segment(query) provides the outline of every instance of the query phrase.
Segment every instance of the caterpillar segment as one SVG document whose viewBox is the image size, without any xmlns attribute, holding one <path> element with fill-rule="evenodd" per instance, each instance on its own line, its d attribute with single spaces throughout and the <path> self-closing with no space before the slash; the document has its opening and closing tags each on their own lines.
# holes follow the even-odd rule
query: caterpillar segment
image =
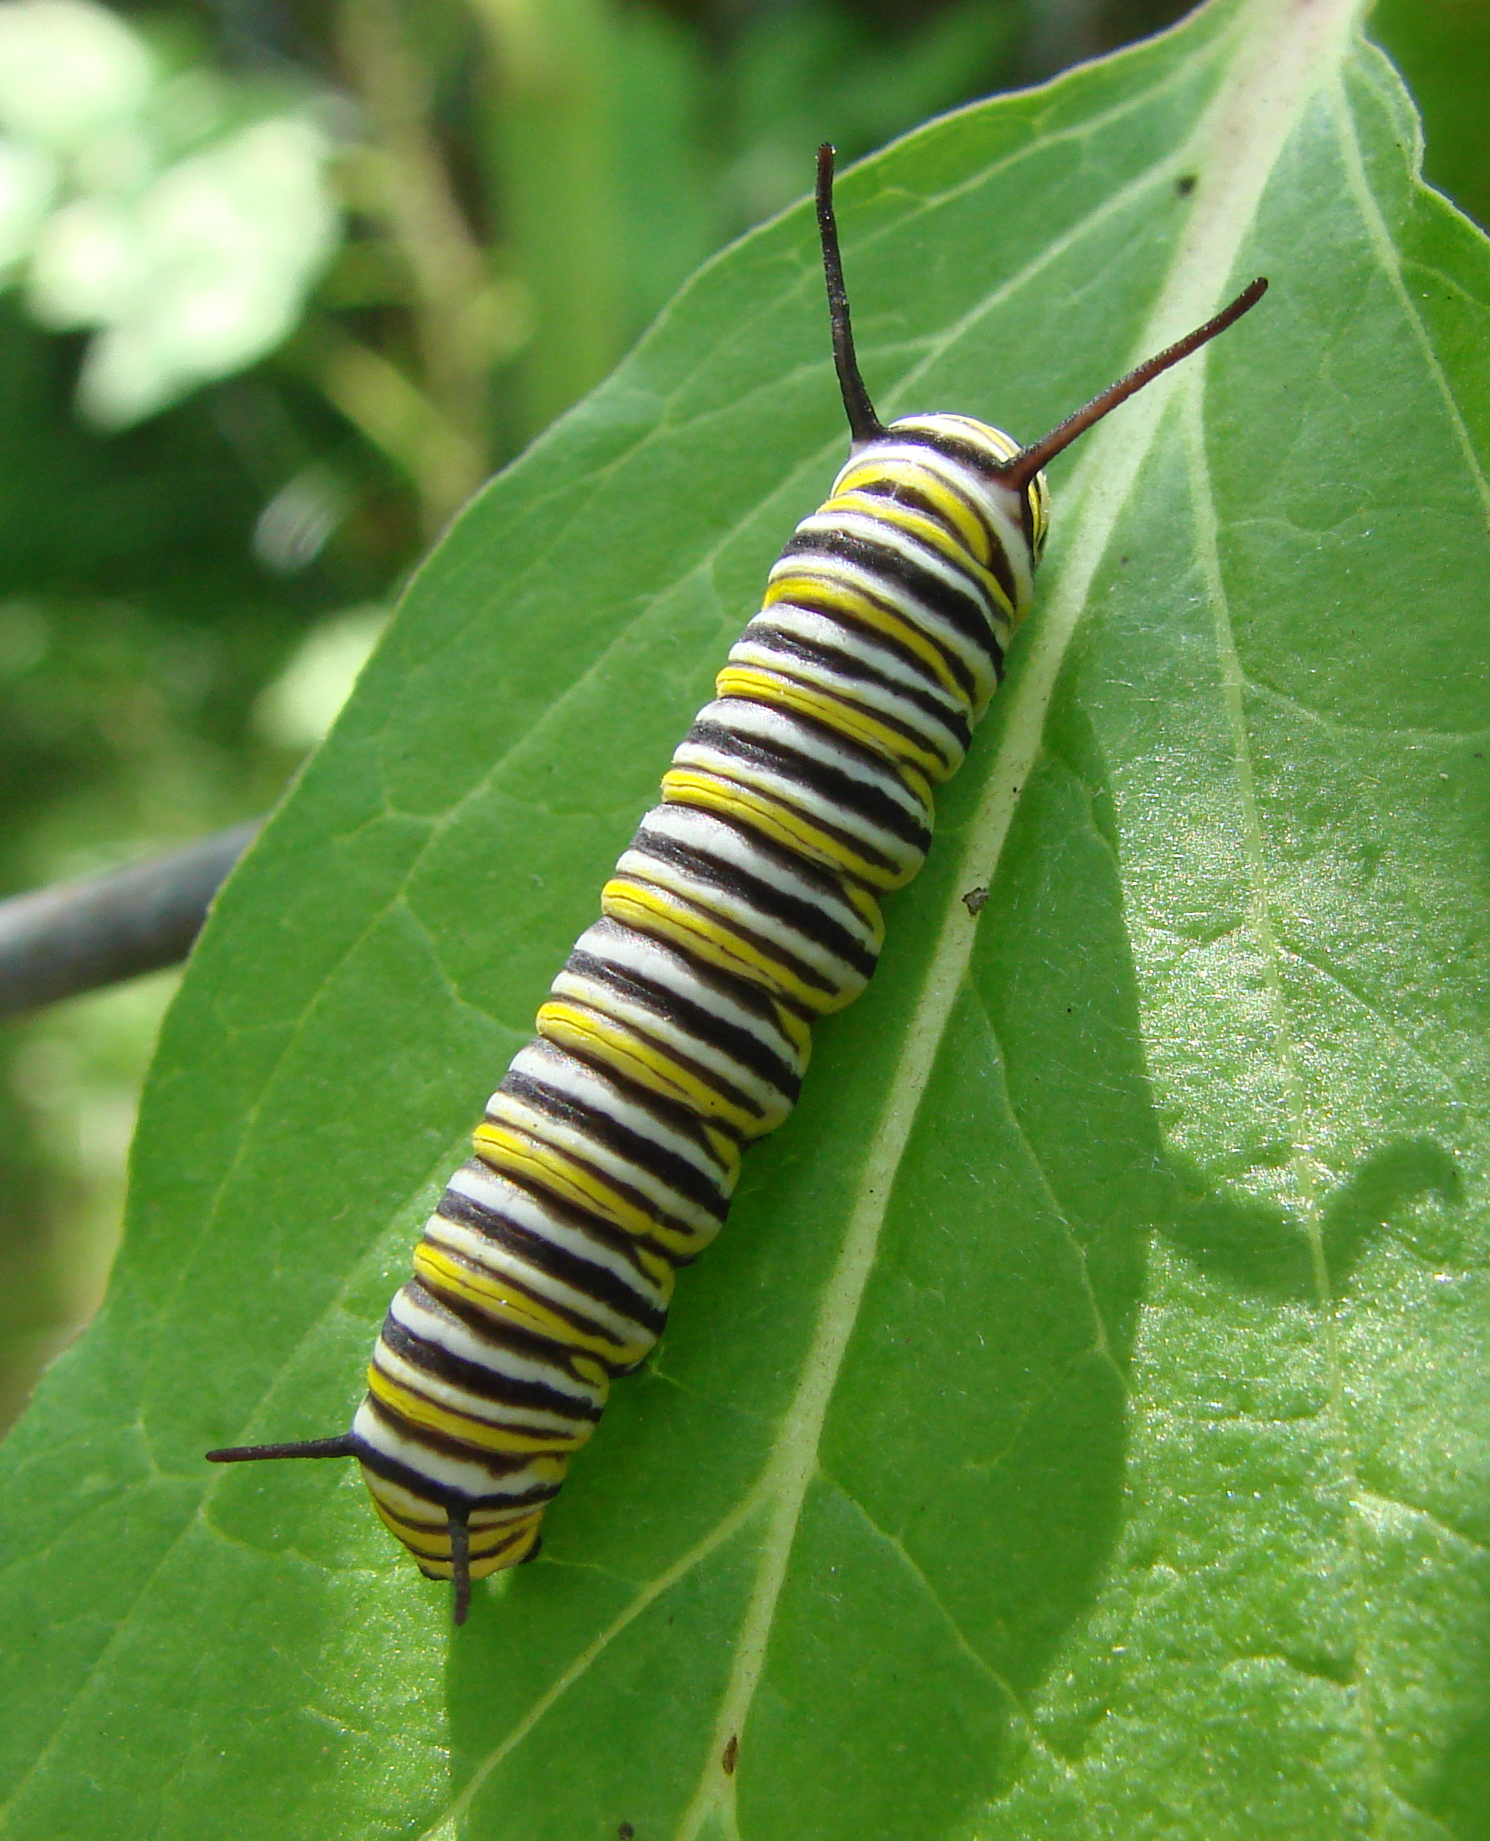
<svg viewBox="0 0 1490 1841">
<path fill-rule="evenodd" d="M 662 802 L 646 814 L 601 896 L 602 917 L 581 936 L 474 1133 L 474 1158 L 453 1175 L 414 1252 L 414 1274 L 391 1302 L 349 1433 L 337 1438 L 213 1450 L 212 1460 L 344 1456 L 358 1460 L 378 1515 L 428 1576 L 453 1580 L 455 1622 L 464 1621 L 472 1581 L 535 1557 L 543 1513 L 601 1416 L 611 1381 L 642 1363 L 664 1328 L 675 1276 L 722 1228 L 745 1146 L 789 1116 L 808 1064 L 812 1020 L 854 1000 L 872 975 L 883 935 L 879 899 L 914 877 L 931 841 L 933 786 L 958 770 L 1028 606 L 1050 516 L 1043 464 L 1101 416 L 1247 312 L 1267 285 L 1257 280 L 1213 320 L 1121 379 L 1031 447 L 966 416 L 934 413 L 881 424 L 858 372 L 832 208 L 832 148 L 819 153 L 817 205 L 836 371 L 851 432 L 851 452 L 824 505 L 801 522 L 769 577 L 761 610 L 744 630 L 662 781 Z"/>
</svg>

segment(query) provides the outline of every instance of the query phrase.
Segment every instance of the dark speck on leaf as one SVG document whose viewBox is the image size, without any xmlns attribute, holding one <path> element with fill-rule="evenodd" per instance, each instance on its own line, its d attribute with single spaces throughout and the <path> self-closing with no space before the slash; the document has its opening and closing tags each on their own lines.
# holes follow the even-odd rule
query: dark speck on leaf
<svg viewBox="0 0 1490 1841">
<path fill-rule="evenodd" d="M 733 1775 L 735 1770 L 738 1757 L 739 1743 L 737 1735 L 731 1735 L 725 1746 L 722 1757 L 722 1767 L 726 1775 Z"/>
<path fill-rule="evenodd" d="M 976 917 L 988 900 L 989 890 L 985 887 L 979 887 L 966 892 L 961 898 L 970 915 Z"/>
<path fill-rule="evenodd" d="M 634 1841 L 635 1831 L 631 1823 L 623 1821 L 618 1827 L 618 1841 Z"/>
<path fill-rule="evenodd" d="M 1197 175 L 1188 173 L 1179 176 L 1176 180 L 1175 187 L 1177 194 L 1181 197 L 1187 197 L 1193 192 L 1197 183 Z"/>
</svg>

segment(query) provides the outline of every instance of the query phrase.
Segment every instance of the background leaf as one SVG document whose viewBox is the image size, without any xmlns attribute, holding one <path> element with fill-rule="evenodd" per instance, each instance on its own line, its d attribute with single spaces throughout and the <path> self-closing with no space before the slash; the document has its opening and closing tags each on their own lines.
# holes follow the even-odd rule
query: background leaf
<svg viewBox="0 0 1490 1841">
<path fill-rule="evenodd" d="M 934 124 L 843 180 L 846 251 L 867 373 L 885 411 L 950 405 L 1032 434 L 1262 270 L 1275 291 L 1207 357 L 1135 401 L 1056 471 L 1056 529 L 1040 600 L 918 884 L 892 904 L 889 947 L 869 998 L 824 1029 L 799 1115 L 752 1158 L 728 1233 L 686 1280 L 658 1358 L 624 1387 L 549 1519 L 544 1560 L 478 1593 L 470 1626 L 452 1641 L 445 1595 L 420 1585 L 333 1466 L 209 1474 L 207 1445 L 340 1429 L 377 1319 L 442 1178 L 786 536 L 842 455 L 807 212 L 795 211 L 705 269 L 621 372 L 477 500 L 418 578 L 337 731 L 227 892 L 167 1026 L 138 1141 L 132 1221 L 109 1305 L 6 1447 L 5 1625 L 32 1640 L 0 1741 L 6 1835 L 586 1837 L 944 1837 L 1312 1835 L 1485 1837 L 1490 1713 L 1485 1209 L 1486 322 L 1490 268 L 1480 236 L 1418 182 L 1411 112 L 1347 5 L 1245 0 L 1106 64 Z"/>
</svg>

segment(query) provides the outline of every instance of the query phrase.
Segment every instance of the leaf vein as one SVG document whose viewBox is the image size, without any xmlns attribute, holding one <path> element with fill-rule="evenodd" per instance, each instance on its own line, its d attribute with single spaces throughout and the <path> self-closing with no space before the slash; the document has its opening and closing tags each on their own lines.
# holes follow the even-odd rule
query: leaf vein
<svg viewBox="0 0 1490 1841">
<path fill-rule="evenodd" d="M 863 1502 L 836 1476 L 820 1465 L 818 1473 L 862 1519 L 873 1535 L 888 1548 L 909 1575 L 935 1612 L 958 1650 L 1007 1700 L 1023 1721 L 1033 1730 L 1032 1716 L 1012 1683 L 985 1657 L 964 1631 L 922 1568 L 911 1554 L 900 1537 L 889 1532 L 873 1517 Z"/>
</svg>

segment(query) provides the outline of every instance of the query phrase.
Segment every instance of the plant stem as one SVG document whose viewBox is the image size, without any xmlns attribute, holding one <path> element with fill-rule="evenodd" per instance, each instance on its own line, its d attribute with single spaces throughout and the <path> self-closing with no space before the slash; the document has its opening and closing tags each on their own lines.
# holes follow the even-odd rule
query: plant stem
<svg viewBox="0 0 1490 1841">
<path fill-rule="evenodd" d="M 446 440 L 437 459 L 413 469 L 422 498 L 422 520 L 428 536 L 436 533 L 485 476 L 489 443 L 489 382 L 493 356 L 493 288 L 487 260 L 454 195 L 446 165 L 430 127 L 431 89 L 428 73 L 408 45 L 394 0 L 340 0 L 337 16 L 338 41 L 345 66 L 366 110 L 383 158 L 371 164 L 378 208 L 389 237 L 407 264 L 413 285 L 412 320 L 425 397 L 455 440 Z"/>
<path fill-rule="evenodd" d="M 505 238 L 517 271 L 532 293 L 536 334 L 522 357 L 520 434 L 530 436 L 540 430 L 608 372 L 624 348 L 619 228 L 611 95 L 617 64 L 616 23 L 609 0 L 468 0 L 490 50 L 492 73 L 488 165 Z"/>
</svg>

